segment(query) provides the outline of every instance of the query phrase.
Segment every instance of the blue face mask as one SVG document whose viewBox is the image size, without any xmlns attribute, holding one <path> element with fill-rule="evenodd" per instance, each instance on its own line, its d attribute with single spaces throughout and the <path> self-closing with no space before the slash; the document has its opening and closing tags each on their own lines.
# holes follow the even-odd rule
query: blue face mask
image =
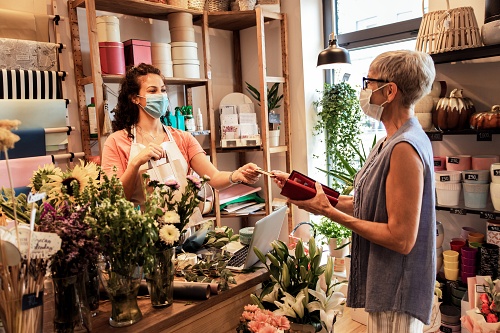
<svg viewBox="0 0 500 333">
<path fill-rule="evenodd" d="M 149 94 L 145 96 L 136 95 L 146 99 L 146 106 L 139 105 L 147 114 L 156 119 L 160 118 L 160 117 L 165 115 L 169 104 L 168 95 L 165 93 L 158 94 Z"/>
</svg>

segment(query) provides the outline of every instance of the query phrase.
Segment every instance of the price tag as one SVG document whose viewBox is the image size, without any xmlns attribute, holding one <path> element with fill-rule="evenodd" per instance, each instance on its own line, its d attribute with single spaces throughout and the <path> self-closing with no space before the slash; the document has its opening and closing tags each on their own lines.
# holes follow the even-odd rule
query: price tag
<svg viewBox="0 0 500 333">
<path fill-rule="evenodd" d="M 440 132 L 427 132 L 428 138 L 429 136 L 430 141 L 442 141 L 443 139 L 443 134 Z"/>
<path fill-rule="evenodd" d="M 451 181 L 451 177 L 448 175 L 444 176 L 440 176 L 439 179 L 440 177 L 440 182 L 447 182 Z"/>
<path fill-rule="evenodd" d="M 490 132 L 478 132 L 477 135 L 477 141 L 492 141 L 492 133 Z"/>
<path fill-rule="evenodd" d="M 454 157 L 449 157 L 448 159 L 448 163 L 453 164 L 459 164 L 460 162 L 460 158 Z"/>
<path fill-rule="evenodd" d="M 478 174 L 473 174 L 465 173 L 464 175 L 464 179 L 466 180 L 475 181 L 479 181 L 478 176 Z"/>
<path fill-rule="evenodd" d="M 446 333 L 453 333 L 452 328 L 448 327 L 446 327 L 442 325 L 439 330 L 441 331 L 439 332 Z"/>
<path fill-rule="evenodd" d="M 22 300 L 22 309 L 23 311 L 40 306 L 43 304 L 43 291 L 39 291 L 38 295 L 36 295 L 36 293 L 27 294 L 23 295 Z"/>
<path fill-rule="evenodd" d="M 468 214 L 467 213 L 465 209 L 461 208 L 451 208 L 450 211 L 451 214 L 464 215 Z"/>
<path fill-rule="evenodd" d="M 495 213 L 491 212 L 485 212 L 481 211 L 480 214 L 480 218 L 483 219 L 495 220 L 496 218 L 496 217 Z"/>
</svg>

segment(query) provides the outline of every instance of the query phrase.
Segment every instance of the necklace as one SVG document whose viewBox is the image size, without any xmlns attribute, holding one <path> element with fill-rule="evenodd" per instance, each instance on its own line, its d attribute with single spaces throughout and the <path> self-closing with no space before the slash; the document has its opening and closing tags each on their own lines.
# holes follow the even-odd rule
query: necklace
<svg viewBox="0 0 500 333">
<path fill-rule="evenodd" d="M 157 140 L 155 139 L 159 136 L 158 135 L 154 136 L 149 132 L 146 132 L 146 134 L 150 136 L 155 142 Z M 137 126 L 137 127 L 139 130 L 142 136 L 144 136 L 144 132 L 140 126 Z"/>
</svg>

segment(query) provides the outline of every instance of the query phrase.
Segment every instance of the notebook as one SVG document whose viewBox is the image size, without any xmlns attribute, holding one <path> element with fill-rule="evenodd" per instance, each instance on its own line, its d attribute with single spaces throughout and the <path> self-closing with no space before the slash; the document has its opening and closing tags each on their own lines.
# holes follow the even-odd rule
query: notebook
<svg viewBox="0 0 500 333">
<path fill-rule="evenodd" d="M 244 245 L 238 242 L 229 243 L 225 249 L 233 253 L 233 257 L 228 261 L 227 268 L 236 271 L 240 271 L 249 268 L 259 261 L 259 260 L 253 249 L 255 247 L 259 249 L 263 254 L 267 254 L 272 249 L 271 242 L 278 239 L 288 207 L 285 205 L 259 220 L 255 224 L 252 237 L 249 245 Z"/>
<path fill-rule="evenodd" d="M 294 200 L 305 200 L 313 198 L 316 195 L 315 180 L 299 172 L 294 170 L 290 175 L 283 187 L 280 194 Z M 330 203 L 334 208 L 337 203 L 340 193 L 322 184 L 323 191 L 324 191 Z"/>
</svg>

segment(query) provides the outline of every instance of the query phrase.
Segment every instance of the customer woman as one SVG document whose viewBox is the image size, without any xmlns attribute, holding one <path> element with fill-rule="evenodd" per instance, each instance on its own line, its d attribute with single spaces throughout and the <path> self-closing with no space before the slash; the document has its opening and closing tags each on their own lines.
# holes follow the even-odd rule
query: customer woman
<svg viewBox="0 0 500 333">
<path fill-rule="evenodd" d="M 334 208 L 328 201 L 320 185 L 316 183 L 317 196 L 309 200 L 290 202 L 312 213 L 325 216 L 353 230 L 352 242 L 351 266 L 347 302 L 349 307 L 366 309 L 369 314 L 368 323 L 368 332 L 422 332 L 424 323 L 428 324 L 430 320 L 436 274 L 435 256 L 435 209 L 432 148 L 429 140 L 413 114 L 413 107 L 418 100 L 429 92 L 435 76 L 434 64 L 430 56 L 424 53 L 406 50 L 382 53 L 370 65 L 367 78 L 363 78 L 363 89 L 360 94 L 360 105 L 365 114 L 383 123 L 388 134 L 377 143 L 369 155 L 365 164 L 355 177 L 354 196 L 342 196 Z M 275 181 L 281 188 L 289 175 L 276 170 Z"/>
<path fill-rule="evenodd" d="M 190 133 L 165 126 L 161 122 L 160 118 L 166 114 L 169 100 L 166 93 L 166 89 L 159 69 L 147 64 L 141 64 L 128 70 L 125 77 L 122 81 L 113 123 L 113 132 L 105 142 L 102 157 L 102 168 L 109 175 L 113 174 L 116 166 L 116 173 L 123 184 L 126 197 L 136 204 L 141 205 L 144 201 L 140 174 L 147 171 L 153 179 L 164 180 L 174 176 L 182 185 L 191 169 L 201 176 L 206 175 L 210 177 L 209 184 L 218 190 L 240 182 L 249 183 L 255 183 L 260 175 L 255 171 L 258 167 L 252 163 L 247 164 L 231 172 L 219 171 L 206 157 L 203 149 L 198 142 Z"/>
</svg>

